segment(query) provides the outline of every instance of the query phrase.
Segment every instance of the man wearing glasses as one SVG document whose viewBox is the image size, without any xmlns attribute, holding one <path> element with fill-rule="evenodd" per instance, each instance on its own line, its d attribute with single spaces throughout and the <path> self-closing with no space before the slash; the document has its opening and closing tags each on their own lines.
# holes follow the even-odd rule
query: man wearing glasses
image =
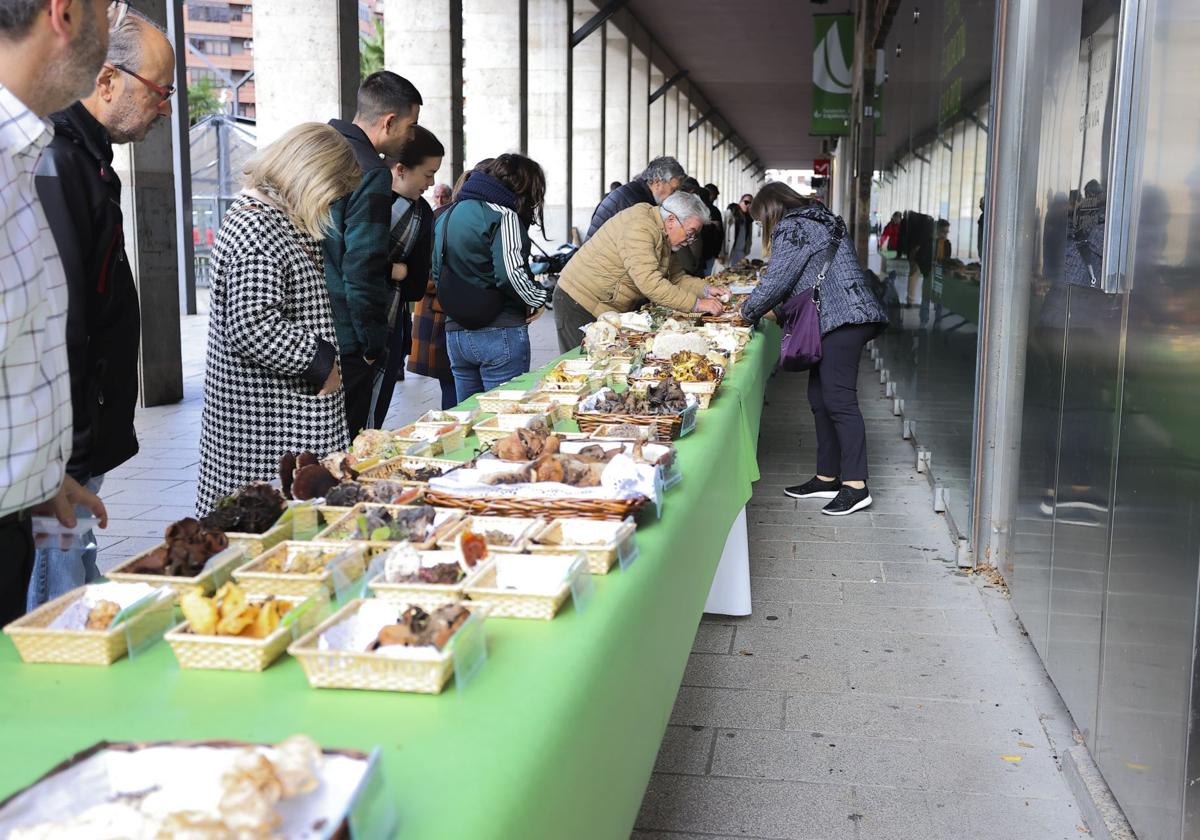
<svg viewBox="0 0 1200 840">
<path fill-rule="evenodd" d="M 63 473 L 71 448 L 71 397 L 65 334 L 68 295 L 59 254 L 34 187 L 35 164 L 53 135 L 43 118 L 88 92 L 102 64 L 108 44 L 108 28 L 121 8 L 98 0 L 0 0 L 0 626 L 23 614 L 34 557 L 31 515 L 53 515 L 69 526 L 75 525 L 74 503 L 84 504 L 105 522 L 105 508 L 98 498 Z"/>
<path fill-rule="evenodd" d="M 68 291 L 67 343 L 73 415 L 73 446 L 66 473 L 93 492 L 98 492 L 104 474 L 134 456 L 139 451 L 133 420 L 138 393 L 140 314 L 137 290 L 125 251 L 120 180 L 112 168 L 113 145 L 140 141 L 171 113 L 175 59 L 169 40 L 161 30 L 140 14 L 118 7 L 113 12 L 107 60 L 96 77 L 92 90 L 81 100 L 51 115 L 56 134 L 38 164 L 36 186 L 62 260 Z M 28 597 L 28 610 L 98 577 L 95 548 L 82 552 L 65 552 L 55 548 L 38 549 Z M 85 545 L 95 541 L 89 532 L 80 538 Z"/>
<path fill-rule="evenodd" d="M 725 216 L 725 240 L 727 252 L 719 258 L 728 267 L 734 266 L 749 255 L 752 243 L 753 221 L 748 212 L 754 196 L 745 193 L 737 204 L 729 204 Z"/>
<path fill-rule="evenodd" d="M 706 285 L 703 280 L 672 268 L 671 255 L 694 243 L 709 218 L 706 204 L 697 196 L 680 190 L 665 198 L 658 206 L 640 203 L 621 211 L 604 223 L 567 264 L 553 293 L 553 308 L 560 351 L 564 353 L 582 344 L 582 328 L 607 312 L 629 312 L 648 301 L 682 312 L 722 313 L 723 289 Z"/>
</svg>

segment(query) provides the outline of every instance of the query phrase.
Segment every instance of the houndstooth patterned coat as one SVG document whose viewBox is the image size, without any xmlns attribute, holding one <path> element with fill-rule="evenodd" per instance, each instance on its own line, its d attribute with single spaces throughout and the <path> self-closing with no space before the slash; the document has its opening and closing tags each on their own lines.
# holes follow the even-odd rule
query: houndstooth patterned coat
<svg viewBox="0 0 1200 840">
<path fill-rule="evenodd" d="M 319 243 L 295 227 L 282 211 L 248 195 L 237 198 L 225 217 L 213 251 L 210 312 L 202 420 L 197 515 L 207 514 L 215 501 L 254 480 L 269 480 L 277 474 L 279 457 L 286 451 L 311 451 L 320 456 L 349 447 L 343 391 L 317 397 L 331 360 L 335 365 L 337 347 Z"/>
</svg>

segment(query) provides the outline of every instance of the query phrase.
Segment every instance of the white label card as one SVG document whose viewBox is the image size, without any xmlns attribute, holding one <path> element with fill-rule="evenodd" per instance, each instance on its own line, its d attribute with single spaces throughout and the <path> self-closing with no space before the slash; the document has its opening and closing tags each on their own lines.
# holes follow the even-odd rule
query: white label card
<svg viewBox="0 0 1200 840">
<path fill-rule="evenodd" d="M 638 558 L 640 553 L 640 549 L 637 543 L 636 536 L 636 530 L 630 532 L 626 538 L 618 545 L 618 562 L 620 567 L 623 572 L 629 569 Z M 632 524 L 632 516 L 625 521 Z"/>
<path fill-rule="evenodd" d="M 571 594 L 575 610 L 581 613 L 588 607 L 595 593 L 595 585 L 588 570 L 588 565 L 586 556 L 583 552 L 579 552 L 568 573 Z"/>
<path fill-rule="evenodd" d="M 478 613 L 473 613 L 450 641 L 449 646 L 453 659 L 456 690 L 460 692 L 465 691 L 486 661 L 487 657 L 486 639 L 483 620 Z"/>
</svg>

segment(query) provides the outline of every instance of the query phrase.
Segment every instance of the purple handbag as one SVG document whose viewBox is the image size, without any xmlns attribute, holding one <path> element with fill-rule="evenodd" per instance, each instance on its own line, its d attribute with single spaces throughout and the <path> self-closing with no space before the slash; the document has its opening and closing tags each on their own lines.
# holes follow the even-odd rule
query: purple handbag
<svg viewBox="0 0 1200 840">
<path fill-rule="evenodd" d="M 840 230 L 833 238 L 825 253 L 825 260 L 813 288 L 792 296 L 780 306 L 779 323 L 783 332 L 779 363 L 784 370 L 797 372 L 807 370 L 817 365 L 822 359 L 822 334 L 820 322 L 820 294 L 821 286 L 842 238 Z"/>
</svg>

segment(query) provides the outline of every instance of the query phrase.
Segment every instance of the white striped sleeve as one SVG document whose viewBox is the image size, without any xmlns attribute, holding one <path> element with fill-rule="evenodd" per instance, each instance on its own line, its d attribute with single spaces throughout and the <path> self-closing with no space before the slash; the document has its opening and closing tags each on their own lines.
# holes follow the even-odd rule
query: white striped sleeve
<svg viewBox="0 0 1200 840">
<path fill-rule="evenodd" d="M 509 208 L 488 202 L 489 207 L 500 214 L 500 231 L 499 254 L 495 254 L 497 271 L 503 271 L 513 289 L 528 306 L 535 309 L 543 307 L 547 303 L 548 294 L 544 288 L 533 279 L 528 269 L 526 254 L 523 247 L 523 239 L 520 220 L 515 212 Z"/>
</svg>

